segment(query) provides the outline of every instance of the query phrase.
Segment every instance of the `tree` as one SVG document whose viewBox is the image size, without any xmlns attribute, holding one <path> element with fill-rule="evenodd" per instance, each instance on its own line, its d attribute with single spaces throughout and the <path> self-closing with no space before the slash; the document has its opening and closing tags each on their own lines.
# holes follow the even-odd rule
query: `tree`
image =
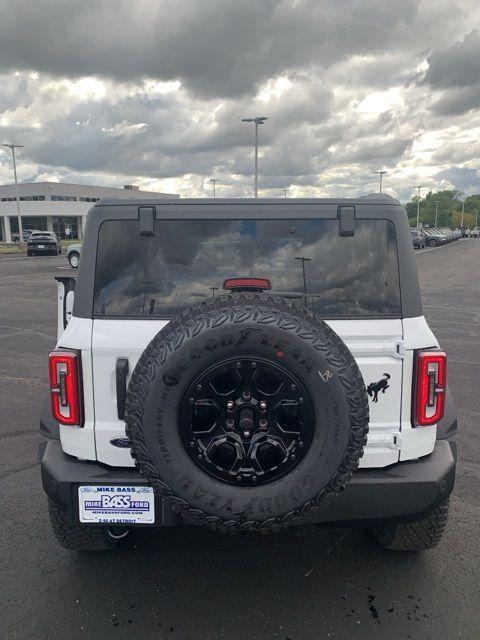
<svg viewBox="0 0 480 640">
<path fill-rule="evenodd" d="M 461 199 L 462 193 L 456 190 L 444 190 L 435 192 L 430 191 L 425 197 L 420 199 L 420 212 L 419 221 L 424 225 L 433 226 L 435 219 L 436 201 L 438 201 L 438 226 L 445 226 L 454 228 L 459 226 L 461 219 L 462 201 Z M 465 198 L 464 211 L 464 226 L 473 228 L 475 221 L 475 210 L 480 211 L 480 194 L 475 194 Z M 406 202 L 405 206 L 411 226 L 416 226 L 417 208 L 418 196 L 415 195 L 410 202 Z"/>
</svg>

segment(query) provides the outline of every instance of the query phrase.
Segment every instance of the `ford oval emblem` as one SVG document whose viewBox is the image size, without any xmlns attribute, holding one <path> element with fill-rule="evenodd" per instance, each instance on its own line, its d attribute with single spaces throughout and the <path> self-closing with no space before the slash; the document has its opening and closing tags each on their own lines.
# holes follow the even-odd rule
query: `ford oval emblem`
<svg viewBox="0 0 480 640">
<path fill-rule="evenodd" d="M 111 442 L 109 443 L 116 447 L 123 448 L 130 448 L 130 442 L 129 438 L 125 437 L 118 437 L 120 438 L 115 438 L 109 441 Z"/>
</svg>

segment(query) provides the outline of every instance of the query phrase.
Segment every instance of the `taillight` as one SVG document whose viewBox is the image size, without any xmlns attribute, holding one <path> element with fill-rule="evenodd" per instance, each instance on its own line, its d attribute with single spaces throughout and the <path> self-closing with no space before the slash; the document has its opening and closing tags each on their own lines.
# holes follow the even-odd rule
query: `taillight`
<svg viewBox="0 0 480 640">
<path fill-rule="evenodd" d="M 60 424 L 74 426 L 83 426 L 83 403 L 81 383 L 81 365 L 80 354 L 74 351 L 67 351 L 60 350 L 49 353 L 49 365 L 51 398 L 52 412 L 53 416 Z"/>
<path fill-rule="evenodd" d="M 269 280 L 265 278 L 227 278 L 223 283 L 223 289 L 228 290 L 268 290 L 271 288 L 271 284 Z"/>
<path fill-rule="evenodd" d="M 434 350 L 423 351 L 417 352 L 416 361 L 415 402 L 413 416 L 414 426 L 423 426 L 435 424 L 443 417 L 445 408 L 446 384 L 446 374 L 447 362 L 445 352 Z"/>
</svg>

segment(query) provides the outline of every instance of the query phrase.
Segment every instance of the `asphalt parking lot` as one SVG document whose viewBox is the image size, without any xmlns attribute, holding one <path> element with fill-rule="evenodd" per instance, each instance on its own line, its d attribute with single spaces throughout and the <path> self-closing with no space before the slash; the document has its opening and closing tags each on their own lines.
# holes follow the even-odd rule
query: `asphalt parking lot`
<svg viewBox="0 0 480 640">
<path fill-rule="evenodd" d="M 480 631 L 479 551 L 480 527 L 479 485 L 480 437 L 478 432 L 480 361 L 480 240 L 463 240 L 446 247 L 417 253 L 425 313 L 431 326 L 449 355 L 449 380 L 461 421 L 459 469 L 449 525 L 443 544 L 434 551 L 416 555 L 387 552 L 378 547 L 368 533 L 362 531 L 305 527 L 270 536 L 229 537 L 195 529 L 145 531 L 128 537 L 124 545 L 110 554 L 74 554 L 59 547 L 51 535 L 37 461 L 39 409 L 47 389 L 46 357 L 56 340 L 56 285 L 52 276 L 67 273 L 65 257 L 0 258 L 0 482 L 2 513 L 0 520 L 0 638 L 62 639 L 67 638 L 131 639 L 232 640 L 304 640 L 329 638 L 390 639 L 479 639 Z"/>
</svg>

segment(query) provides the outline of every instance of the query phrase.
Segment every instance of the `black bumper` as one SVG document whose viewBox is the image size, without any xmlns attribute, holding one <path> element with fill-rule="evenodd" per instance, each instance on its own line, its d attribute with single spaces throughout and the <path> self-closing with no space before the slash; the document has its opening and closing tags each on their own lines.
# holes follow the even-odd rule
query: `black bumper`
<svg viewBox="0 0 480 640">
<path fill-rule="evenodd" d="M 332 499 L 328 506 L 317 512 L 311 512 L 300 524 L 377 525 L 385 521 L 413 520 L 434 508 L 452 492 L 455 480 L 456 453 L 454 443 L 447 440 L 437 441 L 433 453 L 419 460 L 399 463 L 384 469 L 358 470 L 344 491 Z M 78 521 L 78 505 L 77 494 L 79 485 L 144 485 L 149 483 L 134 469 L 117 469 L 96 463 L 79 461 L 63 453 L 60 442 L 52 440 L 41 446 L 41 471 L 44 490 L 54 500 L 63 503 L 72 520 Z M 173 513 L 166 499 L 156 496 L 156 526 L 172 526 L 184 524 L 181 518 Z"/>
<path fill-rule="evenodd" d="M 57 254 L 58 252 L 58 248 L 54 245 L 50 246 L 46 246 L 43 249 L 36 246 L 30 246 L 30 248 L 27 244 L 27 252 L 33 255 Z"/>
</svg>

